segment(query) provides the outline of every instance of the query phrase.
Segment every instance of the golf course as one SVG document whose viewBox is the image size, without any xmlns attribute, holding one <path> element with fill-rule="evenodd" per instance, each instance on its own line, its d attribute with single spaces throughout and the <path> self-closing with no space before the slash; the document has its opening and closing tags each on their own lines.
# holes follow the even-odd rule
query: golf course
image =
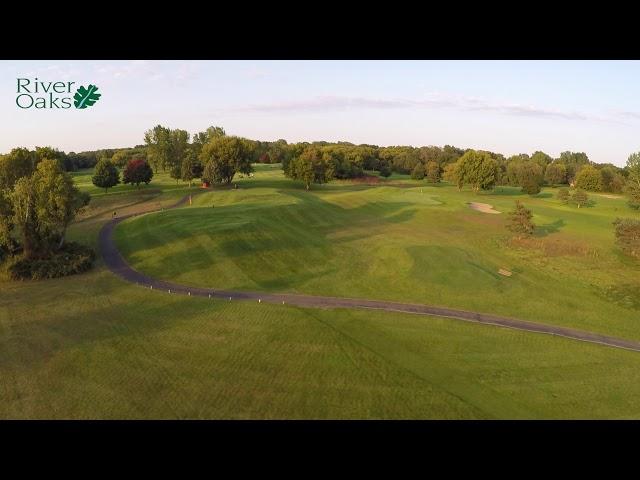
<svg viewBox="0 0 640 480">
<path fill-rule="evenodd" d="M 640 352 L 556 336 L 436 316 L 329 306 L 318 307 L 173 293 L 122 279 L 99 257 L 93 270 L 68 277 L 35 281 L 0 280 L 0 418 L 157 418 L 454 419 L 637 418 L 640 414 Z M 546 187 L 533 196 L 516 187 L 500 186 L 479 193 L 444 182 L 435 184 L 397 173 L 371 183 L 337 179 L 305 189 L 304 183 L 285 177 L 280 164 L 253 164 L 253 175 L 236 175 L 233 186 L 198 188 L 159 172 L 147 186 L 119 185 L 107 191 L 92 185 L 93 168 L 73 172 L 74 182 L 92 201 L 69 227 L 67 238 L 100 249 L 101 232 L 111 224 L 110 239 L 128 267 L 149 279 L 195 289 L 313 296 L 425 305 L 499 316 L 640 342 L 640 265 L 617 248 L 612 224 L 618 216 L 640 219 L 621 195 L 594 194 L 582 209 L 556 199 L 556 188 Z M 516 238 L 504 227 L 517 199 L 533 212 L 535 234 Z"/>
</svg>

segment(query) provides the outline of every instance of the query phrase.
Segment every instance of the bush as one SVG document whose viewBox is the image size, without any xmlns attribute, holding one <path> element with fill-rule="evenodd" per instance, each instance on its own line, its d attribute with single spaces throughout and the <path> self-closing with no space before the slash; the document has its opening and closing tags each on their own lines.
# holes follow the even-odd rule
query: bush
<svg viewBox="0 0 640 480">
<path fill-rule="evenodd" d="M 391 176 L 392 172 L 391 169 L 388 164 L 385 163 L 381 165 L 380 168 L 379 172 L 380 176 L 387 178 L 387 177 Z"/>
<path fill-rule="evenodd" d="M 589 198 L 585 191 L 580 190 L 576 190 L 572 197 L 572 201 L 577 204 L 578 208 L 579 208 L 584 205 L 587 205 L 589 201 Z"/>
<path fill-rule="evenodd" d="M 563 187 L 558 190 L 557 194 L 557 198 L 563 202 L 564 204 L 568 203 L 570 196 L 569 191 L 568 189 Z"/>
<path fill-rule="evenodd" d="M 630 219 L 623 219 L 617 218 L 613 223 L 615 227 L 615 232 L 616 242 L 621 249 L 627 254 L 636 258 L 640 258 L 640 220 Z"/>
<path fill-rule="evenodd" d="M 96 257 L 94 250 L 89 247 L 72 242 L 68 242 L 61 249 L 48 258 L 19 259 L 8 266 L 8 272 L 12 280 L 21 280 L 30 279 L 35 280 L 62 277 L 87 271 L 92 267 Z"/>
<path fill-rule="evenodd" d="M 507 229 L 519 236 L 532 235 L 535 229 L 535 225 L 532 221 L 533 213 L 523 205 L 516 199 L 515 205 L 515 209 L 509 213 L 509 216 L 507 225 Z"/>
</svg>

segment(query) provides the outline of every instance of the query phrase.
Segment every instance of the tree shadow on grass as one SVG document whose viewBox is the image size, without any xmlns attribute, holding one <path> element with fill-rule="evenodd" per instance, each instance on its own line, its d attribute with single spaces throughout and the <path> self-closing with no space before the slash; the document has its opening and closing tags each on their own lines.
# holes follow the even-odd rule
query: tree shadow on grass
<svg viewBox="0 0 640 480">
<path fill-rule="evenodd" d="M 188 235 L 148 235 L 143 228 L 129 232 L 127 238 L 132 241 L 136 234 L 144 235 L 144 250 L 148 252 L 157 249 L 158 258 L 184 273 L 192 273 L 209 283 L 212 262 L 218 256 L 227 260 L 250 277 L 250 283 L 241 285 L 205 285 L 220 288 L 256 288 L 280 291 L 296 287 L 315 278 L 333 274 L 337 271 L 336 263 L 332 259 L 337 245 L 365 239 L 385 231 L 385 226 L 409 221 L 417 211 L 410 202 L 398 202 L 368 203 L 350 208 L 326 201 L 323 196 L 300 190 L 285 189 L 276 193 L 295 199 L 295 203 L 277 205 L 265 203 L 261 205 L 230 204 L 211 209 L 185 209 L 175 210 L 156 217 L 151 225 L 166 232 L 179 231 L 188 224 Z M 189 249 L 173 247 L 188 237 L 197 238 Z M 207 237 L 214 238 L 215 253 L 211 251 L 212 246 Z M 136 251 L 126 255 L 135 262 Z M 294 259 L 304 257 L 304 263 Z"/>
<path fill-rule="evenodd" d="M 75 307 L 72 303 L 83 301 L 70 295 L 65 300 L 74 307 L 67 311 L 56 311 L 45 316 L 40 312 L 36 315 L 30 313 L 29 321 L 14 324 L 11 335 L 0 336 L 0 364 L 8 365 L 12 364 L 27 368 L 46 362 L 60 352 L 79 347 L 84 347 L 115 339 L 154 334 L 175 325 L 178 315 L 167 314 L 168 309 L 185 318 L 199 313 L 212 307 L 186 297 L 161 298 L 159 292 L 143 292 L 143 287 L 124 283 L 107 281 L 100 284 L 105 286 L 105 291 L 94 292 L 94 298 L 102 298 L 103 302 L 92 301 L 82 308 Z M 138 304 L 145 304 L 144 316 L 139 308 L 129 308 L 123 299 L 134 298 Z M 79 286 L 72 287 L 74 294 L 80 294 L 85 291 Z M 132 289 L 136 289 L 134 295 L 127 293 Z"/>
<path fill-rule="evenodd" d="M 566 222 L 562 219 L 559 219 L 554 222 L 549 223 L 541 225 L 537 225 L 534 233 L 534 237 L 544 237 L 550 234 L 558 232 L 561 228 L 565 226 Z"/>
<path fill-rule="evenodd" d="M 535 198 L 539 198 L 543 199 L 545 198 L 549 198 L 553 197 L 553 193 L 549 192 L 541 192 L 539 193 L 530 197 Z"/>
<path fill-rule="evenodd" d="M 502 186 L 498 186 L 492 190 L 485 193 L 488 195 L 511 196 L 522 196 L 527 195 L 518 187 Z"/>
</svg>

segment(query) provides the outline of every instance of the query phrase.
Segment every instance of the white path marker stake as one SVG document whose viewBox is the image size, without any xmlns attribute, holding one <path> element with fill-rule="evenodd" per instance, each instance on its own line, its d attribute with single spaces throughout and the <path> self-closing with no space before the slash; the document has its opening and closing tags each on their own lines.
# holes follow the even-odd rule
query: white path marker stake
<svg viewBox="0 0 640 480">
<path fill-rule="evenodd" d="M 190 290 L 188 293 L 188 296 L 191 296 Z"/>
<path fill-rule="evenodd" d="M 261 299 L 259 299 L 259 303 L 261 303 Z"/>
<path fill-rule="evenodd" d="M 232 297 L 229 297 L 229 301 L 231 301 Z"/>
<path fill-rule="evenodd" d="M 153 289 L 153 285 L 152 286 L 151 284 L 150 289 Z"/>
</svg>

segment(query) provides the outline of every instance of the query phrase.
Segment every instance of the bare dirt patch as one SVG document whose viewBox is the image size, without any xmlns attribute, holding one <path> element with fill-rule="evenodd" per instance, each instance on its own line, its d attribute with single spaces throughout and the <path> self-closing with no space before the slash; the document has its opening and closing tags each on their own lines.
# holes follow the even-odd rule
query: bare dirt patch
<svg viewBox="0 0 640 480">
<path fill-rule="evenodd" d="M 470 208 L 483 213 L 497 214 L 501 213 L 501 212 L 494 209 L 492 205 L 484 203 L 474 202 L 469 202 L 468 204 Z"/>
</svg>

